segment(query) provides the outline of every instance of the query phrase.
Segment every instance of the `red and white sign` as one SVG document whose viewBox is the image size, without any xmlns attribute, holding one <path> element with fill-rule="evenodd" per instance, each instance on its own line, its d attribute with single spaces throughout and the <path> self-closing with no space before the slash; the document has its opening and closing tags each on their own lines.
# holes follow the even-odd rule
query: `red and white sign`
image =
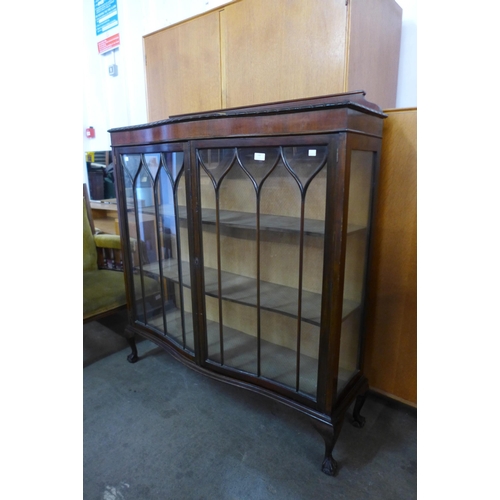
<svg viewBox="0 0 500 500">
<path fill-rule="evenodd" d="M 98 48 L 99 54 L 102 54 L 114 49 L 120 45 L 120 37 L 119 33 L 117 33 L 109 37 L 98 42 Z"/>
</svg>

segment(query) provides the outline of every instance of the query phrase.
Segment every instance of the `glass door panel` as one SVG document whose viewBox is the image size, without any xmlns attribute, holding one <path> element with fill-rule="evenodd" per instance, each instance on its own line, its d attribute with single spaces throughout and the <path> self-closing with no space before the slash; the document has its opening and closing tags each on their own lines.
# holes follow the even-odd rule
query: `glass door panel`
<svg viewBox="0 0 500 500">
<path fill-rule="evenodd" d="M 353 150 L 351 154 L 346 250 L 345 274 L 344 283 L 344 302 L 339 361 L 339 379 L 337 391 L 341 391 L 346 384 L 358 370 L 363 298 L 364 294 L 365 273 L 370 219 L 370 212 L 374 158 L 374 152 Z"/>
<path fill-rule="evenodd" d="M 226 149 L 204 149 L 198 151 L 202 208 L 205 288 L 205 298 L 207 313 L 207 330 L 208 358 L 217 363 L 251 373 L 256 373 L 256 364 L 257 354 L 255 308 L 256 303 L 255 288 L 252 284 L 255 280 L 255 246 L 253 237 L 255 229 L 255 209 L 251 204 L 254 199 L 252 183 L 239 165 L 234 147 Z M 254 305 L 250 308 L 243 306 L 246 302 Z"/>
<path fill-rule="evenodd" d="M 323 275 L 324 251 L 324 227 L 326 208 L 326 171 L 327 147 L 323 147 L 294 148 L 297 159 L 303 172 L 303 184 L 308 187 L 304 195 L 304 227 L 302 265 L 302 290 L 301 313 L 302 321 L 300 333 L 300 350 L 301 356 L 299 390 L 306 393 L 315 395 L 317 382 L 321 311 L 321 299 Z M 291 159 L 289 164 L 296 170 L 300 170 L 295 164 Z M 308 169 L 307 159 L 311 162 Z"/>
<path fill-rule="evenodd" d="M 297 352 L 299 320 L 300 233 L 301 225 L 300 217 L 301 197 L 300 188 L 292 172 L 286 168 L 282 156 L 272 172 L 262 184 L 260 201 L 261 219 L 273 221 L 276 229 L 272 230 L 260 229 L 260 249 L 261 265 L 260 282 L 262 289 L 261 304 L 272 312 L 265 315 L 265 319 L 262 323 L 262 339 L 261 354 L 262 376 L 296 389 L 298 369 L 297 360 Z"/>
<path fill-rule="evenodd" d="M 319 335 L 326 196 L 326 146 L 302 147 L 278 147 L 245 147 L 198 150 L 197 155 L 200 178 L 201 207 L 203 226 L 203 252 L 205 271 L 205 295 L 207 319 L 208 360 L 277 382 L 294 390 L 315 397 L 318 372 Z"/>
<path fill-rule="evenodd" d="M 147 168 L 147 164 L 141 154 L 121 155 L 127 205 L 127 222 L 130 241 L 133 281 L 133 295 L 135 304 L 136 318 L 139 322 L 147 323 L 147 317 L 159 316 L 153 303 L 161 294 L 159 281 L 144 280 L 142 269 L 144 265 L 149 264 L 150 260 L 157 261 L 155 254 L 154 242 L 155 226 L 154 216 L 148 213 L 152 206 L 153 194 L 153 180 Z"/>
<path fill-rule="evenodd" d="M 134 278 L 133 291 L 135 302 L 136 320 L 153 327 L 162 334 L 168 336 L 183 348 L 193 351 L 194 345 L 191 312 L 191 299 L 189 291 L 189 256 L 187 242 L 185 194 L 184 157 L 182 152 L 161 152 L 155 153 L 122 155 L 122 162 L 127 198 L 127 221 L 131 242 Z"/>
<path fill-rule="evenodd" d="M 300 194 L 299 207 L 299 232 L 298 295 L 296 365 L 296 390 L 316 397 L 318 371 L 319 341 L 321 314 L 321 298 L 324 252 L 324 232 L 326 197 L 326 167 L 328 148 L 324 145 L 283 147 L 283 158 L 287 168 L 296 180 Z"/>
<path fill-rule="evenodd" d="M 183 315 L 182 319 L 183 335 L 183 347 L 194 353 L 194 338 L 191 291 L 190 260 L 187 225 L 186 186 L 185 170 L 183 166 L 183 153 L 173 153 L 167 159 L 172 158 L 172 166 L 171 177 L 173 182 L 177 212 L 176 221 L 176 233 L 173 238 L 172 245 L 173 259 L 177 261 L 177 272 L 178 280 L 174 284 L 176 301 L 177 307 Z M 169 321 L 167 317 L 167 327 L 169 327 Z"/>
</svg>

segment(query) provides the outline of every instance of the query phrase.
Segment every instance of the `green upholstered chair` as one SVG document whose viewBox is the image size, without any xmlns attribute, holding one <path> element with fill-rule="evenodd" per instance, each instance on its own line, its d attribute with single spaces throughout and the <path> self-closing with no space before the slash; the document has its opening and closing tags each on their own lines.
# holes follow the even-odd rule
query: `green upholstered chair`
<svg viewBox="0 0 500 500">
<path fill-rule="evenodd" d="M 83 322 L 97 320 L 108 315 L 114 314 L 127 307 L 127 301 L 123 265 L 121 258 L 121 249 L 120 236 L 108 234 L 97 234 L 93 221 L 87 188 L 84 183 L 83 210 Z M 133 363 L 139 360 L 134 336 L 125 331 L 124 335 L 127 339 L 132 351 L 127 358 L 129 362 Z"/>
</svg>

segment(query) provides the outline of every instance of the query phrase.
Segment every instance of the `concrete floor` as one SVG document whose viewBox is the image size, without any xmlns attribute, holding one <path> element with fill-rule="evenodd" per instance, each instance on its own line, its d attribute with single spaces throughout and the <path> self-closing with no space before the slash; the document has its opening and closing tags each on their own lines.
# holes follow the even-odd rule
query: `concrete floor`
<svg viewBox="0 0 500 500">
<path fill-rule="evenodd" d="M 369 395 L 361 413 L 367 418 L 365 428 L 357 429 L 345 423 L 333 454 L 340 467 L 338 477 L 325 476 L 320 470 L 324 449 L 322 439 L 304 415 L 260 395 L 207 378 L 184 366 L 149 341 L 138 342 L 140 360 L 135 365 L 125 361 L 129 350 L 126 340 L 115 334 L 123 327 L 123 317 L 102 323 L 95 322 L 84 325 L 84 452 L 83 461 L 84 499 L 156 500 L 225 499 L 231 500 L 286 499 L 354 499 L 409 500 L 417 498 L 417 416 L 415 410 L 373 394 Z"/>
</svg>

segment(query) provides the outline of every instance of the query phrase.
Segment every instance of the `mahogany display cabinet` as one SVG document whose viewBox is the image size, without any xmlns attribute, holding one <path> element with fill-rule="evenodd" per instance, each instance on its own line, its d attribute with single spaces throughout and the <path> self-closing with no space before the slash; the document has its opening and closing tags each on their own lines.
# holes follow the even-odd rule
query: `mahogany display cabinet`
<svg viewBox="0 0 500 500">
<path fill-rule="evenodd" d="M 353 402 L 352 423 L 361 428 L 365 419 L 359 414 L 368 388 L 362 357 L 368 268 L 384 114 L 359 91 L 342 94 L 173 117 L 159 122 L 110 130 L 116 173 L 117 195 L 130 314 L 128 329 L 158 344 L 184 363 L 209 376 L 268 396 L 308 415 L 326 442 L 322 472 L 335 476 L 338 467 L 331 454 L 349 408 Z M 144 278 L 154 278 L 157 289 L 143 288 Z"/>
</svg>

